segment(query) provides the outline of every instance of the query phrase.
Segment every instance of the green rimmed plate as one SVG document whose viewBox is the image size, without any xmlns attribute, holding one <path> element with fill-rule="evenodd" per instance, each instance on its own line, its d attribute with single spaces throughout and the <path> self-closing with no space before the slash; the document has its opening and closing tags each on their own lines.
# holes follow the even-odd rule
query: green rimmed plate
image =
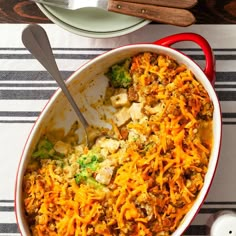
<svg viewBox="0 0 236 236">
<path fill-rule="evenodd" d="M 83 36 L 94 38 L 107 38 L 125 35 L 139 29 L 144 26 L 148 24 L 150 21 L 135 17 L 114 13 L 105 11 L 105 10 L 97 8 L 84 8 L 73 11 L 41 4 L 37 4 L 41 11 L 53 22 L 63 28 L 73 33 Z"/>
</svg>

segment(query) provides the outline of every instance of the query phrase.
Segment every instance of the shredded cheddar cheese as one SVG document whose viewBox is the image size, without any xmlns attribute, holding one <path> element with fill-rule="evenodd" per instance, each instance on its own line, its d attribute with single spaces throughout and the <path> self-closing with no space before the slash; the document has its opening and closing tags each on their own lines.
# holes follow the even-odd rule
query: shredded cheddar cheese
<svg viewBox="0 0 236 236">
<path fill-rule="evenodd" d="M 213 105 L 205 89 L 185 65 L 180 65 L 170 57 L 147 52 L 132 56 L 128 72 L 133 80 L 128 88 L 114 88 L 110 84 L 111 94 L 118 99 L 126 92 L 127 96 L 123 97 L 124 105 L 115 105 L 117 114 L 125 107 L 133 113 L 125 120 L 111 120 L 114 139 L 103 137 L 99 138 L 90 150 L 86 147 L 69 142 L 68 136 L 60 139 L 46 134 L 39 143 L 25 174 L 23 187 L 25 212 L 32 235 L 42 236 L 53 235 L 82 236 L 93 235 L 118 236 L 170 235 L 174 232 L 193 205 L 204 183 L 204 178 L 207 171 L 212 147 L 212 129 Z M 122 119 L 121 115 L 116 119 Z"/>
</svg>

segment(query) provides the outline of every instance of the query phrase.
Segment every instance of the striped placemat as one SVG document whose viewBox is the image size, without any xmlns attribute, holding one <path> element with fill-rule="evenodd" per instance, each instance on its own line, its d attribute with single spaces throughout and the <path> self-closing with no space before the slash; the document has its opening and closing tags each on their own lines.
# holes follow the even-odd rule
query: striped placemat
<svg viewBox="0 0 236 236">
<path fill-rule="evenodd" d="M 168 35 L 185 31 L 198 33 L 204 36 L 212 46 L 216 59 L 216 81 L 215 88 L 221 102 L 223 117 L 223 138 L 222 149 L 218 169 L 211 189 L 206 200 L 199 213 L 184 235 L 207 235 L 207 229 L 206 222 L 212 214 L 227 209 L 236 210 L 236 203 L 235 172 L 236 160 L 235 156 L 236 148 L 236 95 L 236 25 L 196 25 L 185 28 L 151 24 L 139 30 L 128 35 L 109 39 L 90 39 L 69 33 L 52 24 L 46 24 L 42 26 L 47 30 L 60 71 L 65 79 L 81 65 L 104 52 L 116 47 L 133 43 L 146 42 L 151 42 Z M 19 235 L 14 212 L 14 188 L 16 171 L 23 147 L 27 137 L 38 115 L 57 88 L 56 84 L 38 62 L 30 55 L 21 42 L 21 33 L 25 25 L 21 24 L 0 24 L 0 140 L 0 235 Z M 192 42 L 178 43 L 175 47 L 188 55 L 201 66 L 205 64 L 204 56 L 200 48 Z"/>
</svg>

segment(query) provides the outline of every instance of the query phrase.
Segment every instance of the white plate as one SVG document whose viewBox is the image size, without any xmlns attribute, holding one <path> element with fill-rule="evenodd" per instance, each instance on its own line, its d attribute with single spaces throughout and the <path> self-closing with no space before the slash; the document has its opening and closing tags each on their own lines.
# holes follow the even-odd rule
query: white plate
<svg viewBox="0 0 236 236">
<path fill-rule="evenodd" d="M 51 21 L 65 29 L 76 34 L 83 36 L 94 38 L 106 38 L 119 36 L 130 33 L 148 24 L 150 21 L 135 17 L 114 13 L 110 12 L 97 8 L 85 8 L 72 11 L 60 8 L 45 5 L 41 4 L 37 4 L 40 9 Z"/>
</svg>

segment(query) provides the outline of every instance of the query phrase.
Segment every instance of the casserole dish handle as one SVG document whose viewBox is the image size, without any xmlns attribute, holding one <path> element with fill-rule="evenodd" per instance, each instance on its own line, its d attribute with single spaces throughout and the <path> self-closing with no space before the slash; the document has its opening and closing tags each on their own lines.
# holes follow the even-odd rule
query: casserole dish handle
<svg viewBox="0 0 236 236">
<path fill-rule="evenodd" d="M 203 37 L 197 34 L 193 33 L 181 33 L 179 34 L 171 35 L 156 41 L 153 44 L 169 47 L 173 44 L 183 41 L 190 41 L 194 42 L 200 46 L 205 56 L 205 67 L 203 71 L 213 86 L 215 82 L 215 60 L 213 52 L 207 40 Z"/>
</svg>

